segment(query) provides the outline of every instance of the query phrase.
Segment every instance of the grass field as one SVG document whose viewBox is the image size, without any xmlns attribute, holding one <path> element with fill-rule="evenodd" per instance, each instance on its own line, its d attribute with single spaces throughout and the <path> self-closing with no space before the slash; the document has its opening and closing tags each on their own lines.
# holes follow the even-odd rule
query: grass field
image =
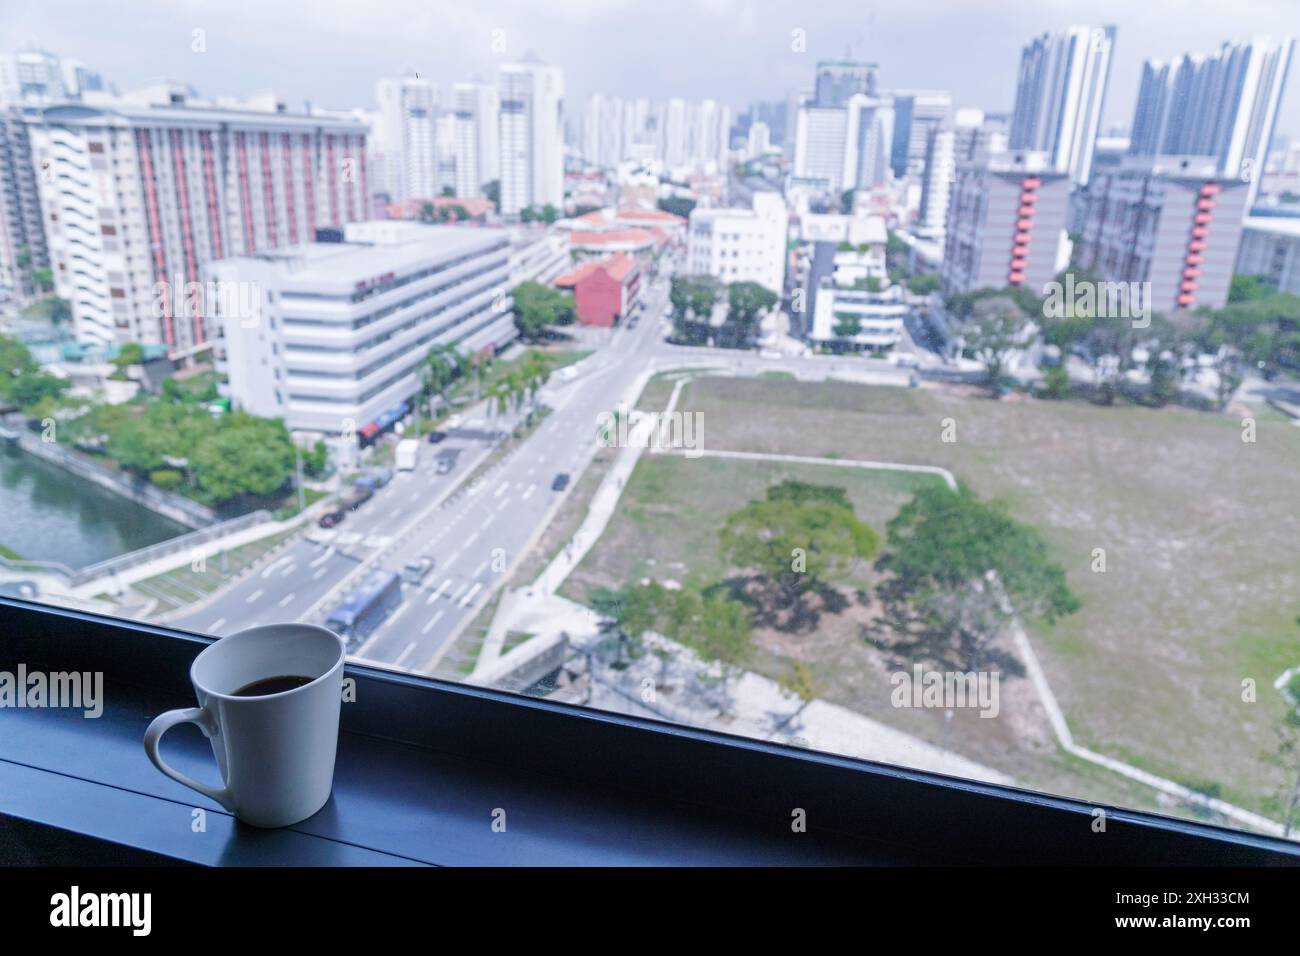
<svg viewBox="0 0 1300 956">
<path fill-rule="evenodd" d="M 1286 706 L 1271 684 L 1284 669 L 1300 664 L 1300 498 L 1297 494 L 1300 428 L 1261 415 L 1255 444 L 1242 443 L 1239 418 L 1181 409 L 1105 408 L 1081 402 L 995 401 L 958 389 L 904 389 L 766 379 L 703 378 L 685 387 L 678 408 L 704 414 L 704 447 L 945 466 L 984 497 L 1004 500 L 1016 517 L 1040 530 L 1084 607 L 1054 627 L 1030 626 L 1031 635 L 1078 743 L 1197 788 L 1217 787 L 1223 798 L 1269 814 L 1283 774 L 1264 759 Z M 580 600 L 596 586 L 615 586 L 644 577 L 681 580 L 721 575 L 716 535 L 724 516 L 787 475 L 845 486 L 861 517 L 880 530 L 921 476 L 876 474 L 812 465 L 793 469 L 769 464 L 645 455 L 630 481 L 620 511 L 565 589 Z M 884 710 L 879 706 L 880 670 L 858 627 L 871 608 L 856 604 L 806 637 L 759 634 L 757 668 L 778 675 L 796 658 L 811 665 L 825 696 L 1006 770 L 1028 786 L 1138 806 L 1155 806 L 1153 794 L 1060 754 L 1031 700 L 1017 707 L 1028 681 L 1013 681 L 1002 693 L 1012 696 L 1012 720 L 943 727 L 932 712 Z M 1243 702 L 1242 681 L 1254 680 L 1258 701 Z M 1105 550 L 1106 572 L 1091 570 L 1097 548 Z M 947 419 L 956 428 L 956 442 L 940 440 Z"/>
</svg>

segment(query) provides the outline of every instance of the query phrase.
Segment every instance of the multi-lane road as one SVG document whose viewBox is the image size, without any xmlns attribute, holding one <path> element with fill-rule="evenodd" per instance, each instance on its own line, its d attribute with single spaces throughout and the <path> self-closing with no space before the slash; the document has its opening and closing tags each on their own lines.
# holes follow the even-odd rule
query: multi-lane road
<svg viewBox="0 0 1300 956">
<path fill-rule="evenodd" d="M 402 584 L 402 602 L 352 654 L 360 659 L 428 673 L 437 666 L 466 622 L 476 614 L 545 527 L 564 493 L 551 490 L 557 474 L 568 473 L 571 488 L 597 450 L 597 415 L 632 400 L 636 379 L 652 362 L 662 339 L 668 284 L 661 280 L 649 288 L 642 316 L 634 328 L 618 328 L 602 348 L 567 374 L 554 376 L 538 397 L 552 411 L 531 435 L 470 484 L 464 481 L 493 450 L 488 434 L 498 423 L 471 420 L 435 449 L 460 448 L 456 467 L 444 476 L 434 473 L 434 448 L 423 444 L 417 470 L 400 473 L 334 530 L 315 530 L 289 543 L 271 563 L 231 585 L 198 610 L 174 622 L 180 626 L 221 636 L 258 624 L 295 620 L 322 623 L 332 607 L 373 567 L 398 571 L 414 557 L 430 557 L 435 565 L 419 585 Z"/>
</svg>

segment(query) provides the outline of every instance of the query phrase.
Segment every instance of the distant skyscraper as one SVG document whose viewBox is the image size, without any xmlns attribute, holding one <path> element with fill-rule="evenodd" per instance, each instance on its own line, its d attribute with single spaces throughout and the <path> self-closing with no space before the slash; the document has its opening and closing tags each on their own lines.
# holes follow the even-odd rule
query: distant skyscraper
<svg viewBox="0 0 1300 956">
<path fill-rule="evenodd" d="M 1115 27 L 1074 26 L 1058 34 L 1042 34 L 1023 49 L 1009 138 L 1010 149 L 1047 152 L 1052 168 L 1067 173 L 1075 184 L 1085 185 L 1090 177 L 1092 154 L 1102 114 L 1115 37 Z"/>
<path fill-rule="evenodd" d="M 378 122 L 374 131 L 377 141 L 374 149 L 383 155 L 386 182 L 382 184 L 391 200 L 431 197 L 438 193 L 438 173 L 436 143 L 437 87 L 429 81 L 412 75 L 398 78 L 384 78 L 377 81 Z"/>
<path fill-rule="evenodd" d="M 1172 64 L 1149 60 L 1144 67 L 1131 133 L 1130 153 L 1137 156 L 1212 156 L 1218 163 L 1220 174 L 1251 181 L 1251 199 L 1266 158 L 1295 45 L 1292 36 L 1277 41 L 1259 36 L 1248 43 L 1225 43 L 1215 55 L 1186 54 Z"/>
<path fill-rule="evenodd" d="M 687 104 L 682 99 L 672 99 L 668 103 L 664 112 L 664 118 L 661 136 L 662 140 L 661 155 L 665 163 L 670 167 L 685 165 L 687 158 L 688 134 L 688 113 Z"/>
<path fill-rule="evenodd" d="M 875 64 L 849 60 L 825 60 L 816 64 L 814 99 L 817 106 L 834 107 L 845 106 L 850 98 L 857 94 L 872 96 L 876 95 Z"/>
<path fill-rule="evenodd" d="M 503 65 L 499 74 L 500 114 L 499 136 L 501 213 L 513 216 L 529 206 L 563 206 L 563 172 L 562 106 L 564 90 L 563 72 L 560 68 L 533 61 Z"/>
<path fill-rule="evenodd" d="M 894 134 L 894 112 L 892 99 L 855 94 L 842 106 L 823 106 L 806 101 L 798 111 L 796 120 L 794 174 L 798 178 L 822 182 L 827 191 L 836 194 L 848 189 L 878 185 L 887 181 Z"/>
<path fill-rule="evenodd" d="M 474 197 L 480 195 L 484 185 L 499 178 L 499 109 L 497 88 L 488 84 L 467 82 L 454 84 L 452 109 L 455 120 L 455 192 L 460 197 Z"/>
<path fill-rule="evenodd" d="M 952 97 L 946 92 L 896 91 L 891 94 L 893 98 L 895 114 L 893 140 L 891 151 L 891 167 L 895 176 L 901 178 L 909 173 L 918 177 L 923 174 L 925 157 L 932 131 L 943 126 L 952 117 Z"/>
</svg>

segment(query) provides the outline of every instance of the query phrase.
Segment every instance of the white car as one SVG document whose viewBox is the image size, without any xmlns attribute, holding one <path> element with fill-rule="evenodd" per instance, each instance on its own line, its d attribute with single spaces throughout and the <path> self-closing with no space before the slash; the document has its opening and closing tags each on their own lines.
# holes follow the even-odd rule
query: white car
<svg viewBox="0 0 1300 956">
<path fill-rule="evenodd" d="M 774 349 L 762 349 L 759 354 L 762 359 L 779 360 L 783 358 L 783 353 Z"/>
<path fill-rule="evenodd" d="M 915 354 L 908 352 L 893 352 L 890 356 L 890 361 L 895 365 L 900 367 L 915 368 L 919 367 L 919 359 Z"/>
</svg>

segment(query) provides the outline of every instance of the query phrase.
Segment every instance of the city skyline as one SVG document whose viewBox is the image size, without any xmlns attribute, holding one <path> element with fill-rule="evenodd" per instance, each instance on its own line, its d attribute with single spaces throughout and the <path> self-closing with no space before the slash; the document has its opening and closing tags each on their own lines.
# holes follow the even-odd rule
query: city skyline
<svg viewBox="0 0 1300 956">
<path fill-rule="evenodd" d="M 296 12 L 234 3 L 192 3 L 188 9 L 142 15 L 128 39 L 112 28 L 133 9 L 148 9 L 142 0 L 129 0 L 111 11 L 81 1 L 46 4 L 17 0 L 0 18 L 10 48 L 36 45 L 81 61 L 124 91 L 164 77 L 189 83 L 206 96 L 244 96 L 270 88 L 291 102 L 331 108 L 371 107 L 375 79 L 413 70 L 444 86 L 476 78 L 494 83 L 499 66 L 532 53 L 566 71 L 566 116 L 578 116 L 582 101 L 592 93 L 626 97 L 717 99 L 739 113 L 754 101 L 784 99 L 788 93 L 811 86 L 815 61 L 848 55 L 877 63 L 881 88 L 954 89 L 955 105 L 1009 112 L 1013 103 L 1020 49 L 1034 36 L 1079 22 L 1116 25 L 1115 59 L 1101 129 L 1130 125 L 1145 61 L 1173 59 L 1189 51 L 1213 52 L 1223 41 L 1285 35 L 1295 22 L 1283 1 L 1254 4 L 1246 16 L 1210 3 L 1156 3 L 1139 11 L 1110 0 L 1096 4 L 1010 2 L 995 10 L 973 10 L 949 0 L 930 0 L 873 10 L 841 4 L 792 14 L 763 0 L 711 0 L 665 17 L 662 5 L 648 12 L 622 0 L 568 2 L 536 8 L 504 1 L 437 10 L 403 0 L 361 7 L 333 2 L 315 5 L 315 18 L 305 22 Z M 1283 97 L 1277 132 L 1293 136 L 1300 130 L 1300 96 Z M 203 53 L 193 52 L 195 30 L 202 30 Z M 802 31 L 803 52 L 795 52 L 797 30 Z M 675 29 L 689 15 L 691 31 Z"/>
</svg>

